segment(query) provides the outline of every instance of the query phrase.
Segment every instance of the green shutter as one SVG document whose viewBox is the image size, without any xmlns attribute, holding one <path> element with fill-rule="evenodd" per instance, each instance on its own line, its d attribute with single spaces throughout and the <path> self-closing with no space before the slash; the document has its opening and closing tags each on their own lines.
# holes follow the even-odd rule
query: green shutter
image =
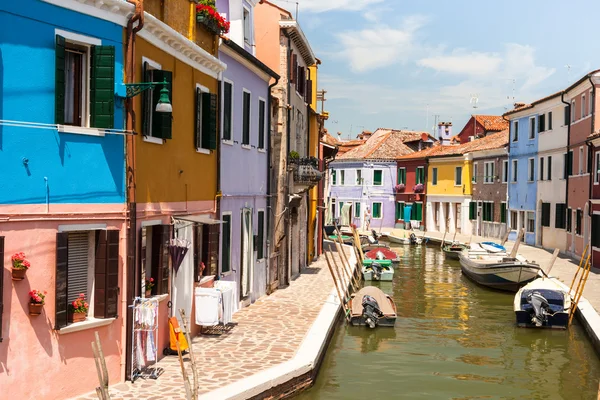
<svg viewBox="0 0 600 400">
<path fill-rule="evenodd" d="M 231 250 L 230 246 L 231 230 L 231 215 L 222 215 L 222 236 L 221 261 L 222 259 L 221 271 L 222 273 L 229 272 L 231 268 Z"/>
<path fill-rule="evenodd" d="M 156 112 L 155 108 L 159 101 L 160 96 L 160 92 L 163 88 L 163 85 L 157 85 L 153 90 L 152 102 L 151 106 L 152 114 L 152 136 L 155 137 L 165 139 L 172 139 L 172 113 Z M 173 72 L 160 70 L 153 70 L 153 78 L 155 82 L 163 82 L 165 79 L 168 83 L 167 88 L 169 91 L 169 101 L 173 104 L 173 96 L 172 73 Z"/>
<path fill-rule="evenodd" d="M 210 93 L 203 93 L 202 104 L 202 116 L 203 120 L 202 129 L 202 147 L 206 149 L 216 150 L 217 146 L 217 95 Z"/>
<path fill-rule="evenodd" d="M 93 46 L 91 54 L 91 68 L 90 91 L 90 127 L 110 129 L 114 129 L 114 79 L 115 57 L 115 46 Z"/>
<path fill-rule="evenodd" d="M 196 149 L 203 147 L 202 138 L 203 140 L 202 129 L 202 92 L 200 88 L 196 88 L 195 101 L 195 122 L 194 141 Z"/>
<path fill-rule="evenodd" d="M 336 170 L 332 170 L 332 184 L 335 185 L 337 184 L 337 177 Z"/>
<path fill-rule="evenodd" d="M 260 100 L 259 103 L 259 130 L 258 135 L 259 133 L 258 148 L 260 149 L 264 149 L 265 147 L 265 106 L 266 106 L 264 101 Z"/>
<path fill-rule="evenodd" d="M 423 204 L 421 203 L 415 203 L 416 211 L 416 216 L 415 220 L 420 221 L 422 220 L 422 208 Z"/>
<path fill-rule="evenodd" d="M 381 218 L 381 203 L 373 203 L 373 212 L 372 214 L 373 218 Z M 341 205 L 340 208 L 341 210 Z"/>
<path fill-rule="evenodd" d="M 361 203 L 355 203 L 355 218 L 360 218 L 361 214 L 361 208 L 360 210 Z"/>
<path fill-rule="evenodd" d="M 395 218 L 396 220 L 400 220 L 402 219 L 401 217 L 400 208 L 400 204 L 398 201 L 396 204 L 396 214 Z"/>
<path fill-rule="evenodd" d="M 68 232 L 61 232 L 56 234 L 56 254 L 55 277 L 55 329 L 59 329 L 63 327 L 67 326 L 68 298 L 67 294 L 68 286 L 67 280 L 68 272 Z"/>
<path fill-rule="evenodd" d="M 375 170 L 374 173 L 374 179 L 373 185 L 378 186 L 382 185 L 382 171 L 380 170 Z"/>
<path fill-rule="evenodd" d="M 64 124 L 65 100 L 65 38 L 59 35 L 56 35 L 55 54 L 55 124 Z"/>
<path fill-rule="evenodd" d="M 476 202 L 470 202 L 469 205 L 469 219 L 471 220 L 475 220 L 476 218 Z"/>
<path fill-rule="evenodd" d="M 506 223 L 506 203 L 501 203 L 500 214 L 500 222 L 502 223 Z"/>
</svg>

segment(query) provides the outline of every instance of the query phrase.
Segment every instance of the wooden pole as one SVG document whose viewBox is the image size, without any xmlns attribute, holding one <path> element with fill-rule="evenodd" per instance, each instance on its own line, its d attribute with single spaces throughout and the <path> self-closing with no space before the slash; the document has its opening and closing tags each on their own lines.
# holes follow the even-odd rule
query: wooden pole
<svg viewBox="0 0 600 400">
<path fill-rule="evenodd" d="M 571 286 L 570 284 L 569 295 L 572 290 L 576 279 L 580 271 L 587 253 L 589 247 L 589 243 L 585 248 L 581 258 L 577 269 L 572 281 Z"/>
<path fill-rule="evenodd" d="M 501 243 L 501 244 L 503 247 L 508 240 L 509 234 L 510 232 L 507 230 L 506 234 L 505 234 Z"/>
<path fill-rule="evenodd" d="M 338 297 L 344 311 L 346 321 L 349 322 L 350 320 L 349 311 L 348 313 L 347 303 L 344 295 L 343 297 L 338 286 L 338 280 L 337 280 L 327 253 L 327 251 L 324 251 L 324 253 L 326 260 L 330 273 L 332 276 Z"/>
<path fill-rule="evenodd" d="M 96 388 L 96 392 L 100 400 L 109 400 L 110 396 L 108 388 L 109 388 L 109 377 L 103 352 L 98 332 L 96 330 L 95 335 L 95 342 L 91 343 L 93 352 L 100 386 Z"/>
<path fill-rule="evenodd" d="M 336 242 L 336 246 L 338 253 L 339 255 L 340 253 L 340 260 L 342 267 L 346 273 L 352 286 L 353 291 L 357 291 L 359 287 L 359 285 L 355 278 L 354 273 L 348 261 L 343 248 L 338 244 Z"/>
<path fill-rule="evenodd" d="M 516 258 L 516 257 L 518 253 L 518 249 L 523 238 L 524 234 L 524 229 L 521 229 L 518 234 L 517 238 L 510 255 L 511 258 Z"/>
<path fill-rule="evenodd" d="M 582 296 L 591 268 L 591 264 L 590 260 L 591 256 L 591 251 L 586 260 L 585 268 L 577 288 L 575 300 L 570 313 L 568 325 L 570 326 L 571 324 L 580 300 Z"/>
<path fill-rule="evenodd" d="M 440 248 L 444 248 L 443 247 L 445 243 L 445 238 L 448 231 L 446 228 L 446 232 L 445 230 L 442 241 L 440 245 Z"/>
<path fill-rule="evenodd" d="M 560 251 L 557 247 L 554 252 L 551 260 L 549 263 L 547 271 L 546 270 L 545 275 L 549 277 L 551 271 L 555 263 Z"/>
<path fill-rule="evenodd" d="M 179 311 L 182 322 L 184 328 L 183 332 L 188 344 L 188 348 L 190 357 L 190 364 L 192 371 L 193 383 L 192 396 L 193 400 L 198 398 L 198 393 L 199 387 L 197 367 L 196 360 L 194 354 L 192 343 L 190 335 L 189 326 L 187 317 L 183 308 L 182 307 Z"/>
<path fill-rule="evenodd" d="M 186 395 L 186 399 L 188 400 L 192 400 L 192 394 L 189 380 L 185 367 L 183 360 L 182 353 L 180 346 L 180 344 L 178 340 L 175 341 L 178 354 L 178 356 L 182 373 Z"/>
</svg>

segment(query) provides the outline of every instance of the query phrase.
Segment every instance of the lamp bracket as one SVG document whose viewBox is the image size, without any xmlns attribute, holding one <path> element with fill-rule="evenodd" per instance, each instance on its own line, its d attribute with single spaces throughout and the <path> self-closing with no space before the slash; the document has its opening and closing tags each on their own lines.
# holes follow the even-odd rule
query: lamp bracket
<svg viewBox="0 0 600 400">
<path fill-rule="evenodd" d="M 136 96 L 149 89 L 153 89 L 156 85 L 168 85 L 168 82 L 143 82 L 139 83 L 135 83 L 125 84 L 126 90 L 126 97 L 131 98 Z"/>
</svg>

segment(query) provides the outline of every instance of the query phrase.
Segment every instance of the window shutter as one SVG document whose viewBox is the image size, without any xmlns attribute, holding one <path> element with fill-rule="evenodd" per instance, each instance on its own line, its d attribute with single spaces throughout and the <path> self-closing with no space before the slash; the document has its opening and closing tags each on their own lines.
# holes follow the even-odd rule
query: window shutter
<svg viewBox="0 0 600 400">
<path fill-rule="evenodd" d="M 59 35 L 56 35 L 55 46 L 55 124 L 64 124 L 65 100 L 65 38 Z"/>
<path fill-rule="evenodd" d="M 210 93 L 202 93 L 202 117 L 203 121 L 202 126 L 202 147 L 206 149 L 215 150 L 217 147 L 217 95 Z"/>
<path fill-rule="evenodd" d="M 67 296 L 68 284 L 68 240 L 69 234 L 65 232 L 59 232 L 56 237 L 56 260 L 55 283 L 55 329 L 59 329 L 67 325 L 68 300 Z"/>
<path fill-rule="evenodd" d="M 152 105 L 152 101 L 153 97 L 150 92 L 151 91 L 147 90 L 141 93 L 142 99 L 142 134 L 145 136 L 151 136 L 151 117 L 154 111 Z M 152 76 L 153 70 L 149 69 L 148 62 L 144 62 L 142 66 L 142 74 L 144 82 L 152 82 Z"/>
<path fill-rule="evenodd" d="M 469 219 L 471 220 L 475 220 L 476 218 L 476 202 L 470 202 L 469 205 Z"/>
<path fill-rule="evenodd" d="M 257 255 L 257 259 L 262 259 L 264 256 L 264 211 L 259 211 L 258 214 L 258 237 L 257 244 L 258 248 Z"/>
<path fill-rule="evenodd" d="M 549 203 L 542 203 L 542 226 L 547 227 L 551 226 L 550 225 L 550 210 L 551 204 Z"/>
<path fill-rule="evenodd" d="M 570 117 L 570 105 L 566 105 L 564 109 L 564 124 L 565 126 L 569 125 Z"/>
<path fill-rule="evenodd" d="M 153 89 L 152 102 L 149 107 L 149 111 L 152 112 L 152 136 L 155 137 L 165 139 L 172 139 L 172 113 L 156 112 L 155 108 L 160 98 L 160 92 L 164 86 L 158 85 Z M 172 71 L 155 70 L 153 72 L 153 80 L 156 82 L 162 82 L 165 80 L 170 84 L 166 87 L 169 91 L 169 102 L 173 103 Z"/>
<path fill-rule="evenodd" d="M 114 128 L 114 80 L 115 58 L 115 46 L 93 46 L 91 54 L 90 105 L 90 124 L 92 127 L 110 129 Z"/>
<path fill-rule="evenodd" d="M 545 115 L 543 114 L 538 116 L 538 128 L 539 132 L 541 132 L 545 131 Z"/>
<path fill-rule="evenodd" d="M 82 293 L 86 294 L 86 299 L 89 299 L 88 286 L 89 245 L 89 232 L 85 231 L 83 232 L 70 232 L 68 235 L 68 267 L 67 280 L 68 284 L 67 291 L 67 302 L 73 301 Z"/>
<path fill-rule="evenodd" d="M 107 281 L 107 230 L 101 230 L 96 232 L 95 252 L 94 279 L 94 318 L 106 318 L 106 303 Z"/>
<path fill-rule="evenodd" d="M 232 103 L 233 89 L 232 84 L 224 81 L 224 99 L 223 122 L 223 139 L 228 140 L 232 140 Z"/>
<path fill-rule="evenodd" d="M 159 229 L 160 249 L 159 248 L 158 267 L 159 278 L 158 281 L 158 294 L 165 294 L 169 293 L 169 277 L 170 273 L 169 252 L 169 247 L 171 236 L 170 225 L 162 225 L 153 227 Z"/>
<path fill-rule="evenodd" d="M 600 215 L 596 214 L 594 214 L 593 216 L 592 214 L 591 233 L 591 240 L 592 246 L 596 247 L 600 247 Z"/>
<path fill-rule="evenodd" d="M 298 83 L 298 67 L 297 56 L 295 53 L 293 56 L 293 68 L 292 72 L 293 76 L 293 83 L 295 83 L 297 87 Z"/>
<path fill-rule="evenodd" d="M 290 51 L 289 62 L 289 72 L 290 78 L 289 76 L 290 82 L 290 83 L 294 83 L 294 71 L 295 65 L 294 61 L 295 59 L 295 55 L 291 52 Z"/>
<path fill-rule="evenodd" d="M 222 222 L 223 220 L 222 229 L 222 235 L 221 264 L 222 262 L 221 269 L 222 274 L 231 270 L 231 250 L 230 246 L 231 230 L 232 229 L 231 224 L 232 220 L 230 215 L 222 215 Z"/>
<path fill-rule="evenodd" d="M 308 79 L 306 83 L 306 101 L 308 104 L 312 104 L 313 94 L 313 84 L 311 79 Z M 316 108 L 316 103 L 315 105 L 315 110 Z"/>
<path fill-rule="evenodd" d="M 202 121 L 202 92 L 200 88 L 196 88 L 195 103 L 195 148 L 203 148 Z"/>
<path fill-rule="evenodd" d="M 422 203 L 416 203 L 416 219 L 417 221 L 421 221 L 422 219 Z"/>
<path fill-rule="evenodd" d="M 265 147 L 265 102 L 261 100 L 260 102 L 259 100 L 259 130 L 258 135 L 259 133 L 258 148 L 260 149 L 264 149 Z"/>
<path fill-rule="evenodd" d="M 2 335 L 3 317 L 2 319 L 3 313 L 3 299 L 4 277 L 4 237 L 0 235 L 0 343 L 3 339 Z"/>
<path fill-rule="evenodd" d="M 94 294 L 94 317 L 99 318 L 113 318 L 117 316 L 118 310 L 118 295 L 119 289 L 118 285 L 119 269 L 119 230 L 103 230 L 96 233 L 95 277 L 94 285 L 95 289 Z"/>
<path fill-rule="evenodd" d="M 502 223 L 506 223 L 506 207 L 505 203 L 501 203 L 500 214 L 500 222 Z"/>
</svg>

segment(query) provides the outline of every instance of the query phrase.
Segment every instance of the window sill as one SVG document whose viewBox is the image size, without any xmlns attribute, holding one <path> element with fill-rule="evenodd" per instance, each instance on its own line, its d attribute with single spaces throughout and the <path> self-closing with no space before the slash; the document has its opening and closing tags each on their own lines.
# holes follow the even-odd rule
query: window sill
<svg viewBox="0 0 600 400">
<path fill-rule="evenodd" d="M 234 144 L 232 140 L 228 140 L 222 139 L 222 143 L 230 146 L 233 146 Z"/>
<path fill-rule="evenodd" d="M 103 137 L 105 136 L 105 130 L 97 128 L 91 128 L 78 126 L 66 125 L 58 125 L 58 132 L 61 133 L 76 134 L 92 136 Z"/>
<path fill-rule="evenodd" d="M 266 153 L 266 149 L 262 148 L 258 148 L 258 150 L 257 148 L 258 152 L 262 153 Z"/>
<path fill-rule="evenodd" d="M 211 154 L 211 150 L 202 148 L 196 148 L 196 152 L 200 154 L 204 154 L 209 155 Z"/>
<path fill-rule="evenodd" d="M 161 145 L 164 143 L 164 139 L 160 138 L 153 137 L 149 136 L 144 136 L 143 139 L 144 142 L 146 142 Z"/>
<path fill-rule="evenodd" d="M 247 150 L 251 150 L 251 146 L 246 144 L 242 144 L 241 146 L 242 148 Z"/>
<path fill-rule="evenodd" d="M 99 327 L 110 325 L 117 318 L 100 319 L 92 318 L 88 317 L 88 319 L 84 321 L 71 324 L 65 327 L 58 330 L 58 333 L 62 335 L 66 334 Z"/>
</svg>

